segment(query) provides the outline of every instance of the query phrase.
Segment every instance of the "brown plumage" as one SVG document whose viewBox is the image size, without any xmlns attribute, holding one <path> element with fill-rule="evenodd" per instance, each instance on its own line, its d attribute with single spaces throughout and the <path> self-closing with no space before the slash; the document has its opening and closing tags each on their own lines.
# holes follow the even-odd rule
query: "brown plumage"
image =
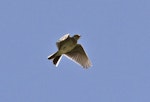
<svg viewBox="0 0 150 102">
<path fill-rule="evenodd" d="M 88 57 L 82 46 L 79 44 L 77 44 L 77 42 L 80 37 L 80 35 L 77 35 L 77 34 L 72 37 L 71 38 L 69 34 L 67 34 L 65 35 L 59 39 L 59 40 L 56 44 L 58 48 L 58 51 L 55 53 L 49 56 L 48 57 L 49 60 L 53 60 L 53 64 L 57 66 L 58 66 L 60 60 L 63 54 L 64 55 L 65 55 L 70 59 L 74 61 L 80 65 L 84 68 L 87 68 L 91 66 L 91 62 Z"/>
</svg>

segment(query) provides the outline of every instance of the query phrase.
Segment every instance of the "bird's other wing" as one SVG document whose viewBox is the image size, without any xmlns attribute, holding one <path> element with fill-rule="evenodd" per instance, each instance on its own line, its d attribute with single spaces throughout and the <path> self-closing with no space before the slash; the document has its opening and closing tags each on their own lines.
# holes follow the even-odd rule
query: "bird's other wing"
<svg viewBox="0 0 150 102">
<path fill-rule="evenodd" d="M 66 39 L 71 35 L 68 34 L 66 34 L 60 38 L 59 41 L 62 41 Z"/>
<path fill-rule="evenodd" d="M 78 45 L 71 51 L 65 54 L 67 57 L 79 64 L 84 68 L 87 68 L 91 66 L 91 62 L 88 57 L 82 46 L 80 44 L 76 44 Z"/>
<path fill-rule="evenodd" d="M 59 48 L 61 43 L 59 42 L 62 42 L 68 38 L 69 37 L 71 36 L 68 34 L 66 34 L 60 38 L 56 43 L 57 47 Z"/>
</svg>

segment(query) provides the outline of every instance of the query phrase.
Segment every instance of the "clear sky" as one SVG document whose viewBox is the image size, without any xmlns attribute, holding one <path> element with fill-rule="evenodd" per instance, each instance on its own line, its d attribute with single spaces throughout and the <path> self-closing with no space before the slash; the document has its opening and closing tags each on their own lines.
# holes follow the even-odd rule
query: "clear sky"
<svg viewBox="0 0 150 102">
<path fill-rule="evenodd" d="M 150 102 L 150 0 L 1 0 L 0 3 L 0 102 Z M 70 33 L 70 35 L 79 34 L 82 36 L 78 43 L 82 44 L 92 62 L 93 66 L 86 70 L 65 57 L 63 57 L 57 69 L 52 63 L 52 61 L 47 60 L 47 56 L 57 51 L 56 42 L 58 39 L 66 33 Z"/>
</svg>

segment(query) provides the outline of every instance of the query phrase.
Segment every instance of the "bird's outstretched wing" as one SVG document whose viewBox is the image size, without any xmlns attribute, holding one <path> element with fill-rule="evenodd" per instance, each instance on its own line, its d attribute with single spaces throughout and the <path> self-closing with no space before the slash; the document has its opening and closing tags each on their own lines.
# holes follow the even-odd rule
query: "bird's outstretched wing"
<svg viewBox="0 0 150 102">
<path fill-rule="evenodd" d="M 68 38 L 69 37 L 71 36 L 68 34 L 66 34 L 60 38 L 56 43 L 57 47 L 59 48 L 62 42 Z"/>
<path fill-rule="evenodd" d="M 87 68 L 91 66 L 91 63 L 88 57 L 83 48 L 80 44 L 76 44 L 78 45 L 71 51 L 65 54 L 67 57 L 68 55 L 68 59 L 69 58 L 76 62 L 85 68 Z"/>
<path fill-rule="evenodd" d="M 62 41 L 68 38 L 69 36 L 69 34 L 66 34 L 60 38 L 58 42 L 61 41 Z"/>
</svg>

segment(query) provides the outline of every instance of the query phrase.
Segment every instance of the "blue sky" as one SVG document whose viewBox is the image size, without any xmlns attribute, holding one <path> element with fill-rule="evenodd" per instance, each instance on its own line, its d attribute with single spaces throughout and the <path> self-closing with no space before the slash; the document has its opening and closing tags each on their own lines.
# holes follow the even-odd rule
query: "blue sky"
<svg viewBox="0 0 150 102">
<path fill-rule="evenodd" d="M 150 0 L 79 0 L 81 1 L 73 0 L 1 0 L 0 3 L 0 78 L 0 102 L 150 102 L 150 47 Z M 69 60 L 65 57 L 63 57 L 58 67 L 56 68 L 51 61 L 47 60 L 47 56 L 57 51 L 55 43 L 60 37 L 68 32 L 72 35 L 79 34 L 82 36 L 78 43 L 82 44 L 92 62 L 93 66 L 89 69 L 85 70 L 75 63 Z"/>
</svg>

